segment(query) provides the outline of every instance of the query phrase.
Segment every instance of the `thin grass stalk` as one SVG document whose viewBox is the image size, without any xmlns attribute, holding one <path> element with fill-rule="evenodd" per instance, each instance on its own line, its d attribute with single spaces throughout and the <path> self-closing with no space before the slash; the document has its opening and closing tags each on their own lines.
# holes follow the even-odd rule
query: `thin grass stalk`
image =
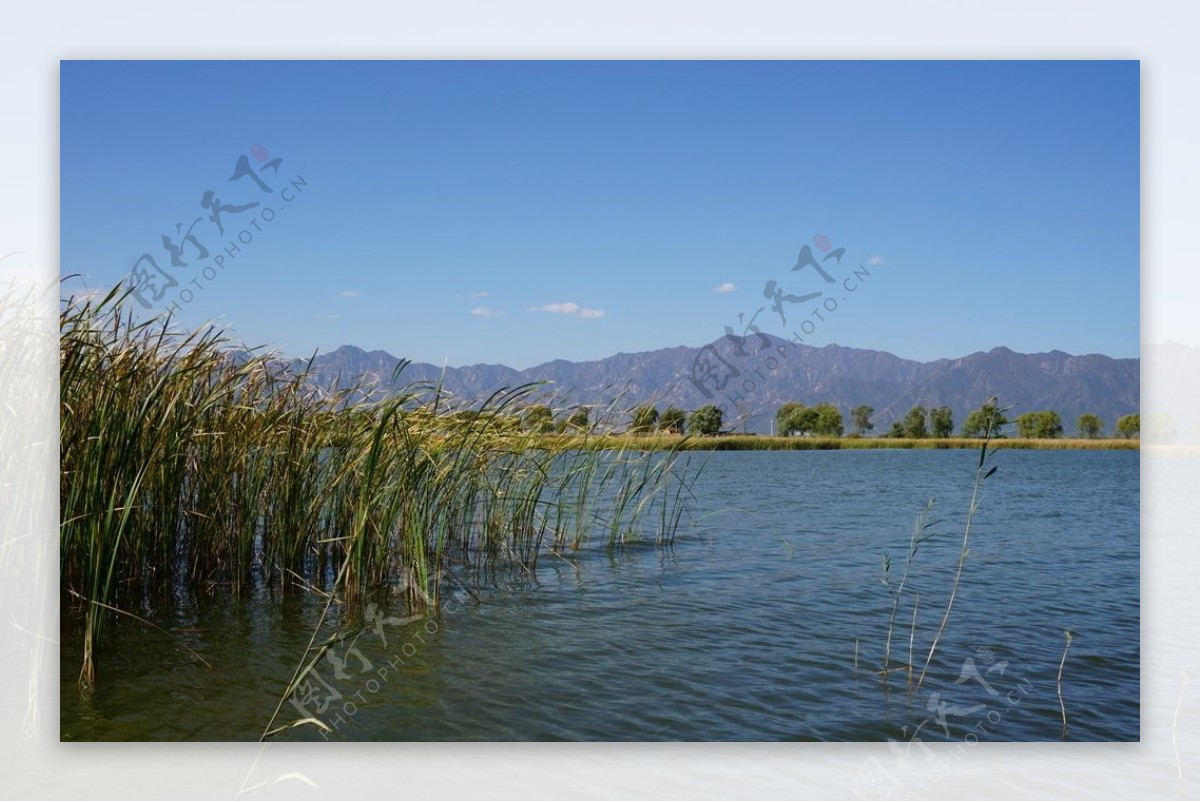
<svg viewBox="0 0 1200 802">
<path fill-rule="evenodd" d="M 978 464 L 964 530 L 963 540 L 956 570 L 949 597 L 941 621 L 932 641 L 926 660 L 916 686 L 918 690 L 922 685 L 946 626 L 960 585 L 964 567 L 969 554 L 969 540 L 972 523 L 979 504 L 979 495 L 984 481 L 997 470 L 995 466 L 985 471 L 987 457 L 989 456 L 988 447 L 991 437 L 993 414 L 1002 414 L 1005 410 L 993 413 L 993 407 L 989 407 L 985 430 L 986 434 L 981 445 Z"/>
<path fill-rule="evenodd" d="M 1068 739 L 1069 731 L 1066 708 L 1062 692 L 1062 683 L 1063 671 L 1068 652 L 1072 644 L 1073 638 L 1073 632 L 1069 629 L 1064 630 L 1065 638 L 1065 644 L 1058 672 L 1057 681 L 1057 693 L 1060 704 L 1063 726 L 1061 734 L 1061 738 L 1064 740 Z"/>
<path fill-rule="evenodd" d="M 890 656 L 896 618 L 899 610 L 912 563 L 921 545 L 932 537 L 932 533 L 927 532 L 937 523 L 928 519 L 934 507 L 934 501 L 931 499 L 917 516 L 912 529 L 901 577 L 894 589 L 890 582 L 890 572 L 891 564 L 890 557 L 885 554 L 883 564 L 883 582 L 887 589 L 892 601 L 892 607 L 888 625 L 883 666 L 883 672 L 886 677 L 892 668 Z M 908 666 L 911 674 L 912 666 L 911 657 Z"/>
<path fill-rule="evenodd" d="M 908 666 L 908 681 L 911 686 L 912 676 L 914 668 L 914 659 L 913 655 L 914 651 L 915 632 L 917 627 L 917 616 L 919 604 L 919 593 L 914 593 L 913 612 L 912 620 L 910 628 L 909 655 Z"/>
</svg>

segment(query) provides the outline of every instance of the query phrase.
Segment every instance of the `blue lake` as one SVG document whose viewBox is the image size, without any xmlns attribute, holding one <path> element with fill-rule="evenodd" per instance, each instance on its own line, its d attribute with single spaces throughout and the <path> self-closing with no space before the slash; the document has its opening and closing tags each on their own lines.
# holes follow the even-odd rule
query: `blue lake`
<svg viewBox="0 0 1200 802">
<path fill-rule="evenodd" d="M 509 570 L 460 576 L 472 593 L 453 592 L 437 617 L 364 630 L 341 668 L 322 661 L 321 718 L 336 727 L 328 734 L 306 724 L 277 736 L 289 740 L 893 740 L 901 744 L 950 740 L 1043 741 L 1063 738 L 1065 712 L 1069 740 L 1139 740 L 1139 454 L 1135 451 L 997 451 L 970 534 L 970 550 L 945 631 L 921 688 L 914 687 L 951 593 L 978 456 L 974 450 L 849 450 L 820 452 L 719 452 L 708 458 L 673 549 L 645 546 L 542 557 L 535 572 Z M 63 740 L 255 740 L 260 735 L 307 644 L 320 609 L 320 598 L 266 596 L 243 600 L 182 598 L 155 611 L 155 623 L 177 632 L 214 666 L 209 670 L 164 635 L 127 619 L 111 627 L 95 696 L 81 701 L 75 685 L 79 651 L 64 630 L 61 701 Z M 893 580 L 899 580 L 915 516 L 935 498 L 933 535 L 914 559 L 893 630 L 892 661 L 908 663 L 911 643 L 916 672 L 880 673 L 893 603 L 882 580 L 882 556 L 891 554 Z M 285 701 L 280 723 L 300 717 Z"/>
</svg>

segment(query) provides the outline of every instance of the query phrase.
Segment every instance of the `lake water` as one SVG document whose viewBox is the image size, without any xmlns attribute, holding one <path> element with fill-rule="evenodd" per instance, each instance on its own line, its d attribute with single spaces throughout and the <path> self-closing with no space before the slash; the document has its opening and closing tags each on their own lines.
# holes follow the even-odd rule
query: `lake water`
<svg viewBox="0 0 1200 802">
<path fill-rule="evenodd" d="M 853 450 L 821 452 L 723 452 L 713 454 L 695 486 L 697 497 L 672 549 L 641 547 L 542 559 L 534 574 L 509 571 L 465 577 L 475 596 L 456 592 L 436 618 L 364 630 L 341 669 L 321 661 L 322 685 L 309 710 L 337 728 L 328 734 L 306 725 L 276 736 L 288 740 L 894 740 L 914 751 L 922 743 L 949 740 L 1059 740 L 1065 706 L 1070 740 L 1139 740 L 1139 454 L 1134 451 L 999 451 L 972 528 L 969 557 L 943 638 L 921 689 L 910 689 L 904 671 L 880 675 L 891 603 L 882 579 L 882 554 L 890 551 L 898 579 L 914 517 L 931 497 L 936 499 L 934 536 L 917 553 L 895 629 L 892 659 L 907 662 L 911 634 L 918 673 L 947 603 L 979 452 L 971 450 Z M 61 698 L 62 740 L 257 740 L 310 639 L 321 605 L 312 597 L 269 598 L 262 594 L 244 601 L 183 599 L 153 611 L 155 623 L 181 634 L 174 639 L 125 618 L 107 631 L 95 695 L 82 702 L 75 685 L 80 651 L 76 632 L 64 621 Z M 178 646 L 181 640 L 213 664 L 206 668 Z M 279 724 L 300 717 L 285 701 Z M 910 591 L 919 594 L 915 632 Z M 1063 663 L 1066 628 L 1074 637 Z"/>
</svg>

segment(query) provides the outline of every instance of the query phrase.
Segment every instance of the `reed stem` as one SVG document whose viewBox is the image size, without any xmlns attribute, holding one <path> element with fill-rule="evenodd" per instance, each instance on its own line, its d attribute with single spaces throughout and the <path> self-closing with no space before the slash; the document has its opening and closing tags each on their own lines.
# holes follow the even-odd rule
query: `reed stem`
<svg viewBox="0 0 1200 802">
<path fill-rule="evenodd" d="M 969 554 L 969 541 L 972 523 L 978 508 L 980 492 L 985 480 L 996 471 L 996 466 L 985 470 L 994 416 L 1002 414 L 1004 410 L 996 411 L 994 402 L 988 405 L 988 412 L 985 424 L 985 436 L 981 446 L 975 479 L 964 528 L 963 540 L 955 574 L 951 587 L 950 594 L 939 626 L 931 643 L 929 652 L 916 686 L 918 690 L 922 685 L 939 643 L 943 635 L 960 586 L 963 570 Z"/>
<path fill-rule="evenodd" d="M 556 436 L 522 427 L 542 385 L 503 389 L 482 400 L 455 398 L 440 383 L 402 383 L 403 362 L 387 383 L 319 375 L 315 358 L 292 361 L 243 347 L 214 326 L 181 332 L 168 317 L 139 321 L 126 305 L 129 293 L 116 288 L 100 300 L 67 300 L 60 311 L 61 588 L 82 600 L 83 650 L 79 684 L 84 692 L 94 686 L 107 618 L 183 592 L 225 586 L 237 598 L 259 583 L 286 593 L 312 592 L 351 609 L 369 597 L 395 597 L 414 611 L 437 604 L 442 565 L 451 554 L 462 563 L 502 563 L 533 571 L 542 547 L 581 549 L 595 543 L 612 550 L 645 537 L 663 546 L 672 542 L 691 491 L 691 468 L 678 447 L 660 453 L 593 444 L 590 432 Z"/>
<path fill-rule="evenodd" d="M 1064 630 L 1065 638 L 1065 644 L 1058 672 L 1057 683 L 1057 692 L 1062 716 L 1063 726 L 1061 738 L 1065 740 L 1068 737 L 1069 731 L 1066 708 L 1062 692 L 1062 681 L 1063 671 L 1068 652 L 1072 644 L 1073 638 L 1073 634 L 1070 629 Z"/>
</svg>

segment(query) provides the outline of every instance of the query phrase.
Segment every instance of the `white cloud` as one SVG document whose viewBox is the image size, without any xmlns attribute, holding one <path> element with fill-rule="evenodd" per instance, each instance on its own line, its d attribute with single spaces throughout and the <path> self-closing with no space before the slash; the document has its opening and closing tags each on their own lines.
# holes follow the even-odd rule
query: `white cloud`
<svg viewBox="0 0 1200 802">
<path fill-rule="evenodd" d="M 471 309 L 471 314 L 480 317 L 497 317 L 503 315 L 505 311 L 482 306 Z"/>
<path fill-rule="evenodd" d="M 724 282 L 713 288 L 713 292 L 718 293 L 728 293 L 736 290 L 736 285 L 731 282 Z"/>
<path fill-rule="evenodd" d="M 331 321 L 337 320 L 342 318 L 342 315 L 337 313 L 327 313 L 318 316 L 322 318 Z"/>
<path fill-rule="evenodd" d="M 579 305 L 573 302 L 557 303 L 547 304 L 540 307 L 533 307 L 531 311 L 541 311 L 556 314 L 565 314 L 569 315 L 577 313 L 580 309 Z"/>
<path fill-rule="evenodd" d="M 544 312 L 571 316 L 583 319 L 597 319 L 606 316 L 604 310 L 585 307 L 573 302 L 561 302 L 529 307 L 530 312 Z"/>
<path fill-rule="evenodd" d="M 886 264 L 886 260 L 881 256 L 873 256 L 866 260 L 866 264 L 874 266 L 881 266 Z"/>
<path fill-rule="evenodd" d="M 362 297 L 362 293 L 358 291 L 354 290 L 344 290 L 338 293 L 341 297 L 350 298 L 358 298 Z"/>
<path fill-rule="evenodd" d="M 470 296 L 473 298 L 480 298 L 487 297 L 488 293 L 487 291 L 477 291 Z"/>
</svg>

